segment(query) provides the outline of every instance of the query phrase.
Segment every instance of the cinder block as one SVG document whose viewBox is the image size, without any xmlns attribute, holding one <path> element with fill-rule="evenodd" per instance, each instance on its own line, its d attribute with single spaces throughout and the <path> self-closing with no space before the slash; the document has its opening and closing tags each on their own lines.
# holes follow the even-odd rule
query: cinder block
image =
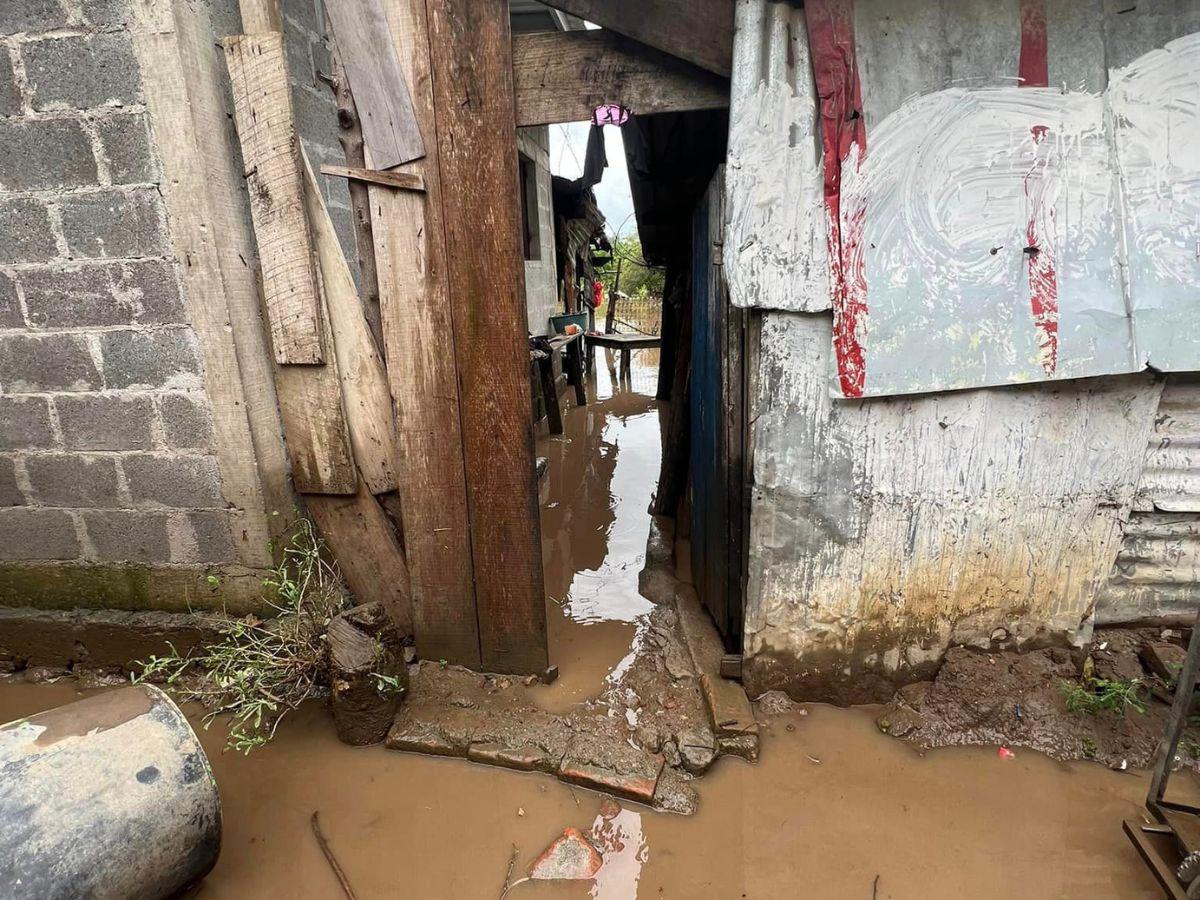
<svg viewBox="0 0 1200 900">
<path fill-rule="evenodd" d="M 174 263 L 169 260 L 141 260 L 122 264 L 113 274 L 115 291 L 119 300 L 132 308 L 134 321 L 141 324 L 185 324 L 189 320 L 181 297 Z"/>
<path fill-rule="evenodd" d="M 188 542 L 190 546 L 177 548 L 173 562 L 214 563 L 229 562 L 234 556 L 229 514 L 222 510 L 187 513 L 186 520 L 195 543 Z"/>
<path fill-rule="evenodd" d="M 70 514 L 63 510 L 22 507 L 0 508 L 0 559 L 11 560 L 65 560 L 78 558 L 80 554 L 74 522 Z"/>
<path fill-rule="evenodd" d="M 15 459 L 10 456 L 0 456 L 0 507 L 20 506 L 25 505 L 25 498 L 17 483 L 15 468 Z"/>
<path fill-rule="evenodd" d="M 0 201 L 0 263 L 37 263 L 54 259 L 57 255 L 56 243 L 45 204 L 39 200 L 22 198 Z"/>
<path fill-rule="evenodd" d="M 191 387 L 199 384 L 200 361 L 194 337 L 187 328 L 172 328 L 151 332 L 123 331 L 104 332 L 100 337 L 107 384 L 111 388 Z"/>
<path fill-rule="evenodd" d="M 63 119 L 35 121 L 19 119 L 0 119 L 0 146 L 5 149 L 0 155 L 0 186 L 12 191 L 43 190 L 78 187 L 97 183 L 97 170 L 90 140 L 78 121 Z"/>
<path fill-rule="evenodd" d="M 0 387 L 8 394 L 49 391 L 91 391 L 102 388 L 102 379 L 89 351 L 85 338 L 78 334 L 31 335 L 11 334 L 0 337 Z"/>
<path fill-rule="evenodd" d="M 152 447 L 153 400 L 148 396 L 101 395 L 81 395 L 56 398 L 56 404 L 65 447 L 74 450 L 146 450 Z"/>
<path fill-rule="evenodd" d="M 4 0 L 0 5 L 0 34 L 6 34 L 39 32 L 64 26 L 68 22 L 66 10 L 58 0 Z"/>
<path fill-rule="evenodd" d="M 5 273 L 0 272 L 0 328 L 19 328 L 24 327 L 24 318 L 21 310 L 17 293 L 15 280 Z"/>
<path fill-rule="evenodd" d="M 51 424 L 48 400 L 37 397 L 16 397 L 0 396 L 0 450 L 39 449 L 52 449 L 54 445 L 54 432 Z"/>
<path fill-rule="evenodd" d="M 178 456 L 132 455 L 124 458 L 122 463 L 131 496 L 136 504 L 154 504 L 175 508 L 210 508 L 224 505 L 220 490 L 219 475 L 215 459 L 210 456 Z"/>
<path fill-rule="evenodd" d="M 11 59 L 7 53 L 0 53 L 0 116 L 11 116 L 19 114 L 22 110 L 21 94 L 15 78 L 15 74 Z"/>
<path fill-rule="evenodd" d="M 108 162 L 112 184 L 146 183 L 156 181 L 154 160 L 145 115 L 138 114 L 113 116 L 97 121 L 96 128 L 104 155 Z"/>
<path fill-rule="evenodd" d="M 33 107 L 38 110 L 58 108 L 86 109 L 104 106 L 126 106 L 141 100 L 140 73 L 130 36 L 120 33 L 100 33 L 88 35 L 53 38 L 27 43 L 22 48 L 28 84 L 31 92 Z"/>
<path fill-rule="evenodd" d="M 157 192 L 151 188 L 139 189 L 119 189 L 65 197 L 61 203 L 62 225 L 69 253 L 74 258 L 139 258 L 165 255 L 167 248 L 165 221 Z"/>
<path fill-rule="evenodd" d="M 97 510 L 83 513 L 84 526 L 100 561 L 124 561 L 146 563 L 165 563 L 170 561 L 168 518 L 165 513 L 127 510 Z"/>
<path fill-rule="evenodd" d="M 117 507 L 125 505 L 120 496 L 115 458 L 106 456 L 87 456 L 69 453 L 31 455 L 25 458 L 25 467 L 28 474 L 34 500 L 45 506 L 78 508 Z"/>
<path fill-rule="evenodd" d="M 159 399 L 164 432 L 167 445 L 177 449 L 210 449 L 213 443 L 213 426 L 211 412 L 201 395 L 177 394 L 166 394 Z"/>
<path fill-rule="evenodd" d="M 119 25 L 128 24 L 133 21 L 133 15 L 130 0 L 85 0 L 82 5 L 84 17 L 89 24 L 98 25 Z"/>
<path fill-rule="evenodd" d="M 114 299 L 109 267 L 104 265 L 88 265 L 68 268 L 48 268 L 25 270 L 19 276 L 24 291 L 30 327 L 57 328 L 83 326 L 104 326 L 132 324 L 134 320 L 132 310 Z"/>
</svg>

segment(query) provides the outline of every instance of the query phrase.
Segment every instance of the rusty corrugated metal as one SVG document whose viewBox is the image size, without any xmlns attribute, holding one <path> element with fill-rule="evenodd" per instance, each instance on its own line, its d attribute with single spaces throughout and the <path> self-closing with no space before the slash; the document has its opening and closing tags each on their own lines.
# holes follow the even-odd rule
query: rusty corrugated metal
<svg viewBox="0 0 1200 900">
<path fill-rule="evenodd" d="M 1097 601 L 1096 619 L 1099 623 L 1111 623 L 1193 612 L 1200 601 L 1200 375 L 1170 376 L 1163 390 L 1130 521 L 1111 577 Z"/>
</svg>

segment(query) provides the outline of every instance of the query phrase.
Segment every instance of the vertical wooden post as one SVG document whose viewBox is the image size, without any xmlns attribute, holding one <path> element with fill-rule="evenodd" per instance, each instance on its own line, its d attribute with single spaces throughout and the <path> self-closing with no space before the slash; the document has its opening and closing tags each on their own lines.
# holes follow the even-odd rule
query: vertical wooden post
<svg viewBox="0 0 1200 900">
<path fill-rule="evenodd" d="M 476 669 L 481 665 L 473 574 L 455 345 L 460 340 L 452 314 L 439 162 L 425 0 L 381 0 L 406 75 L 427 156 L 392 170 L 422 175 L 426 194 L 369 186 L 386 357 L 396 417 L 399 491 L 411 585 L 416 650 L 423 659 L 443 659 Z"/>
<path fill-rule="evenodd" d="M 465 464 L 482 666 L 493 671 L 538 672 L 548 668 L 544 595 L 530 397 L 523 257 L 520 244 L 519 183 L 508 0 L 426 0 L 448 279 L 453 304 L 455 352 L 462 414 L 462 445 Z"/>
</svg>

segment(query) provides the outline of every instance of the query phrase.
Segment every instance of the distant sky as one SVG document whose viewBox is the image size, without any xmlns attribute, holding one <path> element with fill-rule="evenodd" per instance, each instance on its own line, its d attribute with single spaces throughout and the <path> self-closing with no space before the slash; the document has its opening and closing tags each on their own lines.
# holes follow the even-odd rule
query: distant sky
<svg viewBox="0 0 1200 900">
<path fill-rule="evenodd" d="M 600 183 L 593 187 L 597 202 L 607 221 L 607 233 L 612 235 L 618 232 L 623 236 L 637 232 L 620 129 L 615 126 L 606 126 L 604 130 L 607 160 L 609 164 Z M 561 124 L 550 125 L 550 152 L 551 170 L 553 174 L 573 179 L 581 176 L 588 134 L 591 126 L 587 123 Z"/>
</svg>

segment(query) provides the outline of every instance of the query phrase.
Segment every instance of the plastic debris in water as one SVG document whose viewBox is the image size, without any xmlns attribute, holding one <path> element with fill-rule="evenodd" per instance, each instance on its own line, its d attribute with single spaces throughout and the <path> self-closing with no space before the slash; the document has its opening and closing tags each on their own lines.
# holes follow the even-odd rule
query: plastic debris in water
<svg viewBox="0 0 1200 900">
<path fill-rule="evenodd" d="M 1015 758 L 1015 753 L 1007 747 L 1001 746 L 998 749 L 998 757 L 1001 759 L 1010 759 Z"/>
</svg>

